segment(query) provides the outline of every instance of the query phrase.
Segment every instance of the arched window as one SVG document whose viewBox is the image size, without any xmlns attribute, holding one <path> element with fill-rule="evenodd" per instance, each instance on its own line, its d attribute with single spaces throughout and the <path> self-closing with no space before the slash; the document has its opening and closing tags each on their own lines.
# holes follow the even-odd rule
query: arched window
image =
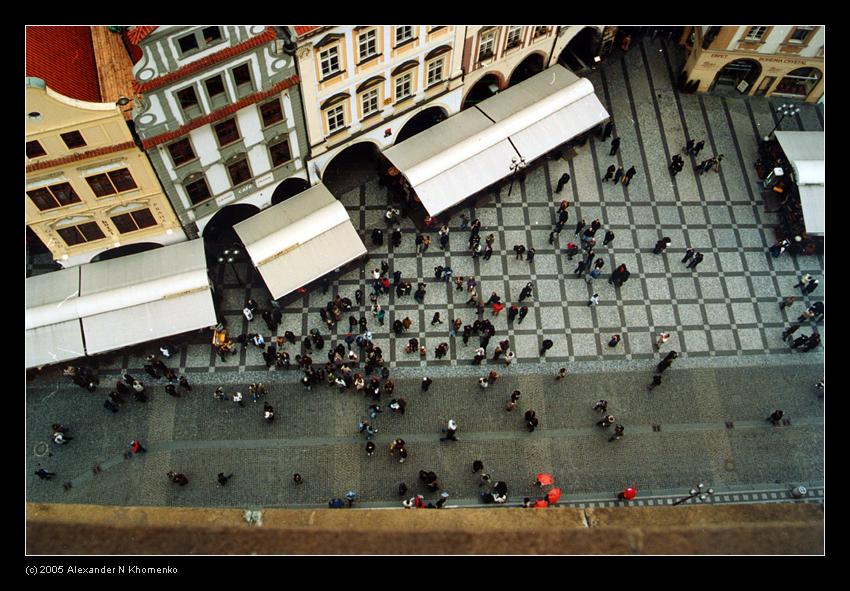
<svg viewBox="0 0 850 591">
<path fill-rule="evenodd" d="M 802 98 L 807 96 L 811 92 L 821 79 L 822 74 L 818 69 L 811 67 L 802 67 L 794 70 L 785 75 L 779 83 L 774 91 L 773 95 L 794 97 Z"/>
</svg>

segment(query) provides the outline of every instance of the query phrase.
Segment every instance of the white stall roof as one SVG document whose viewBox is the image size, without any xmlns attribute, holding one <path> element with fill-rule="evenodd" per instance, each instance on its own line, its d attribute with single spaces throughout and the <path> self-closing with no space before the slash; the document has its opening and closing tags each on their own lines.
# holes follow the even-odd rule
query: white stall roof
<svg viewBox="0 0 850 591">
<path fill-rule="evenodd" d="M 65 269 L 27 278 L 25 284 L 25 345 L 26 367 L 35 367 L 85 356 L 82 333 L 76 304 L 79 294 L 79 267 L 69 269 Z"/>
<path fill-rule="evenodd" d="M 799 132 L 777 131 L 775 135 L 785 155 L 792 165 L 799 185 L 812 184 L 823 184 L 825 180 L 825 155 L 824 132 Z"/>
<path fill-rule="evenodd" d="M 825 231 L 825 194 L 824 185 L 799 185 L 798 188 L 806 230 L 807 234 L 818 235 L 824 235 Z"/>
</svg>

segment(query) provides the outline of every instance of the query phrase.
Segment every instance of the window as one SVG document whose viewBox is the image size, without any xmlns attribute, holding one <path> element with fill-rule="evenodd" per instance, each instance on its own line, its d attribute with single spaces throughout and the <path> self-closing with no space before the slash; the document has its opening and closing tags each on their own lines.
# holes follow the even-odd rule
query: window
<svg viewBox="0 0 850 591">
<path fill-rule="evenodd" d="M 342 104 L 327 111 L 326 113 L 329 131 L 332 133 L 344 127 L 345 125 L 344 108 Z"/>
<path fill-rule="evenodd" d="M 206 44 L 210 45 L 222 40 L 222 36 L 221 31 L 218 26 L 205 27 L 207 28 L 202 29 L 202 35 Z"/>
<path fill-rule="evenodd" d="M 482 61 L 493 56 L 496 37 L 496 30 L 492 30 L 482 34 L 479 49 L 479 55 L 478 60 Z"/>
<path fill-rule="evenodd" d="M 73 149 L 81 147 L 86 146 L 86 143 L 83 137 L 79 131 L 74 131 L 70 132 L 60 134 L 60 136 L 69 149 Z"/>
<path fill-rule="evenodd" d="M 193 51 L 199 49 L 199 46 L 196 38 L 194 33 L 189 35 L 184 36 L 177 39 L 178 45 L 180 49 L 181 54 L 185 54 Z"/>
<path fill-rule="evenodd" d="M 361 95 L 361 104 L 363 116 L 364 118 L 378 111 L 378 88 L 373 89 L 365 92 Z"/>
<path fill-rule="evenodd" d="M 536 26 L 534 29 L 534 38 L 547 34 L 549 30 L 549 26 Z"/>
<path fill-rule="evenodd" d="M 358 36 L 358 47 L 359 61 L 362 62 L 371 57 L 377 54 L 376 35 L 376 29 L 372 29 Z"/>
<path fill-rule="evenodd" d="M 411 87 L 412 73 L 408 72 L 398 77 L 395 82 L 395 88 L 396 102 L 408 97 L 411 95 Z"/>
<path fill-rule="evenodd" d="M 232 163 L 226 166 L 230 177 L 232 186 L 235 187 L 251 179 L 252 175 L 248 164 L 247 157 L 243 155 L 239 159 Z"/>
<path fill-rule="evenodd" d="M 521 45 L 522 30 L 522 26 L 509 26 L 506 42 L 506 49 L 509 49 Z"/>
<path fill-rule="evenodd" d="M 339 71 L 339 64 L 338 47 L 334 46 L 324 51 L 320 52 L 320 64 L 322 79 L 325 79 Z"/>
<path fill-rule="evenodd" d="M 250 72 L 250 68 L 247 63 L 237 67 L 232 70 L 237 90 L 237 94 L 240 98 L 245 96 L 254 90 Z"/>
<path fill-rule="evenodd" d="M 767 26 L 751 26 L 744 39 L 751 41 L 757 41 L 761 40 L 767 30 Z"/>
<path fill-rule="evenodd" d="M 284 118 L 280 100 L 276 98 L 260 105 L 260 111 L 263 122 L 263 126 L 267 127 L 283 120 Z"/>
<path fill-rule="evenodd" d="M 395 46 L 399 46 L 405 42 L 411 40 L 413 37 L 413 26 L 401 26 L 395 28 Z"/>
<path fill-rule="evenodd" d="M 228 145 L 240 139 L 239 131 L 235 119 L 230 119 L 214 125 L 213 128 L 219 143 L 220 148 L 221 147 Z"/>
<path fill-rule="evenodd" d="M 427 85 L 429 86 L 438 82 L 442 80 L 443 74 L 443 60 L 439 59 L 431 62 L 428 64 L 427 75 Z"/>
<path fill-rule="evenodd" d="M 56 228 L 59 235 L 68 246 L 73 246 L 106 238 L 98 223 L 93 221 L 84 223 L 74 226 L 62 228 Z"/>
<path fill-rule="evenodd" d="M 114 216 L 110 218 L 118 231 L 123 234 L 140 230 L 149 227 L 157 225 L 158 224 L 148 208 Z"/>
<path fill-rule="evenodd" d="M 217 108 L 226 105 L 228 102 L 225 87 L 222 76 L 218 75 L 205 81 L 204 83 L 213 108 Z"/>
<path fill-rule="evenodd" d="M 184 185 L 184 187 L 190 200 L 193 205 L 200 203 L 208 199 L 212 196 L 210 192 L 207 184 L 203 176 L 197 177 L 194 175 L 188 179 L 197 179 L 195 180 L 189 180 Z"/>
<path fill-rule="evenodd" d="M 79 202 L 81 201 L 69 183 L 65 182 L 50 186 L 26 191 L 28 195 L 40 211 L 43 211 Z"/>
<path fill-rule="evenodd" d="M 39 141 L 34 140 L 26 142 L 26 156 L 30 159 L 46 155 L 46 152 L 43 148 Z"/>
<path fill-rule="evenodd" d="M 138 188 L 127 168 L 87 177 L 86 180 L 97 197 L 102 197 Z"/>
<path fill-rule="evenodd" d="M 807 41 L 809 37 L 814 31 L 816 27 L 810 26 L 797 26 L 792 32 L 789 39 L 789 42 L 798 43 L 803 43 Z"/>
<path fill-rule="evenodd" d="M 200 115 L 200 108 L 197 96 L 194 87 L 188 87 L 176 93 L 181 109 L 186 117 L 194 117 Z"/>
<path fill-rule="evenodd" d="M 273 167 L 276 167 L 290 161 L 292 158 L 287 139 L 283 139 L 283 140 L 270 146 L 269 149 Z"/>
<path fill-rule="evenodd" d="M 179 166 L 197 158 L 187 137 L 183 139 L 168 145 L 168 149 L 175 167 Z"/>
</svg>

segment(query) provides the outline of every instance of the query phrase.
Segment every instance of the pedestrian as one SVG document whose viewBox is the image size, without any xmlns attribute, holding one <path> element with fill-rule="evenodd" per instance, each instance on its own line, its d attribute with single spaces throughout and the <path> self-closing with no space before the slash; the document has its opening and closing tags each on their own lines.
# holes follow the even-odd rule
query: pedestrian
<svg viewBox="0 0 850 591">
<path fill-rule="evenodd" d="M 775 410 L 767 417 L 766 421 L 770 422 L 775 426 L 781 421 L 784 415 L 784 411 L 780 410 Z"/>
<path fill-rule="evenodd" d="M 357 500 L 358 496 L 356 492 L 352 490 L 350 490 L 345 493 L 345 498 L 348 504 L 348 507 L 351 508 L 354 501 Z"/>
<path fill-rule="evenodd" d="M 817 288 L 819 284 L 819 280 L 813 279 L 806 285 L 802 288 L 802 292 L 807 295 L 813 292 Z"/>
<path fill-rule="evenodd" d="M 708 168 L 712 163 L 712 159 L 705 159 L 695 166 L 695 172 L 696 170 L 700 176 L 709 169 Z"/>
<path fill-rule="evenodd" d="M 795 349 L 801 346 L 805 345 L 809 338 L 809 336 L 805 335 L 801 335 L 792 341 L 791 348 Z"/>
<path fill-rule="evenodd" d="M 533 283 L 529 281 L 521 291 L 519 299 L 520 302 L 529 297 L 531 297 L 533 289 Z"/>
<path fill-rule="evenodd" d="M 595 403 L 595 404 L 593 408 L 594 411 L 600 410 L 603 412 L 607 412 L 608 402 L 607 400 L 601 399 Z"/>
<path fill-rule="evenodd" d="M 614 441 L 623 437 L 624 427 L 619 424 L 614 427 L 614 432 L 612 436 L 607 440 L 610 442 Z"/>
<path fill-rule="evenodd" d="M 478 381 L 479 386 L 481 389 L 485 389 L 489 387 L 489 382 L 487 378 L 485 377 L 480 377 Z"/>
<path fill-rule="evenodd" d="M 575 229 L 575 234 L 577 235 L 585 228 L 586 224 L 585 220 L 584 219 L 580 219 L 577 223 Z"/>
<path fill-rule="evenodd" d="M 666 369 L 670 367 L 671 363 L 671 361 L 670 361 L 665 358 L 665 359 L 660 362 L 659 363 L 656 368 L 656 372 L 659 374 L 663 373 Z"/>
<path fill-rule="evenodd" d="M 684 263 L 686 262 L 694 256 L 695 251 L 693 248 L 689 247 L 686 251 L 684 256 L 681 262 Z"/>
<path fill-rule="evenodd" d="M 653 252 L 655 254 L 660 254 L 665 251 L 665 250 L 669 245 L 672 241 L 670 237 L 664 237 L 656 242 Z"/>
<path fill-rule="evenodd" d="M 439 312 L 435 312 L 432 319 L 431 324 L 432 326 L 436 324 L 442 324 L 442 321 L 440 317 L 440 313 Z"/>
<path fill-rule="evenodd" d="M 609 426 L 614 423 L 615 419 L 613 415 L 607 414 L 600 420 L 595 424 L 604 428 L 610 427 Z"/>
<path fill-rule="evenodd" d="M 147 451 L 141 444 L 138 439 L 133 439 L 129 445 L 131 452 L 135 454 L 139 453 L 143 453 Z"/>
<path fill-rule="evenodd" d="M 607 139 L 611 134 L 614 126 L 613 122 L 609 120 L 605 126 L 604 129 L 601 141 L 605 142 Z"/>
<path fill-rule="evenodd" d="M 609 229 L 608 231 L 607 229 L 603 240 L 603 246 L 607 246 L 610 242 L 614 240 L 615 236 L 614 232 Z"/>
<path fill-rule="evenodd" d="M 506 367 L 510 365 L 516 355 L 512 350 L 509 350 L 505 352 L 505 358 L 504 363 Z"/>
<path fill-rule="evenodd" d="M 693 258 L 687 266 L 686 268 L 690 268 L 695 270 L 698 264 L 704 259 L 704 255 L 700 252 L 696 252 Z"/>
<path fill-rule="evenodd" d="M 589 300 L 587 305 L 590 306 L 598 305 L 598 293 L 594 293 Z"/>
<path fill-rule="evenodd" d="M 50 480 L 57 475 L 56 473 L 47 471 L 43 468 L 39 468 L 34 474 L 38 476 L 42 480 Z"/>
<path fill-rule="evenodd" d="M 510 308 L 508 310 L 508 316 L 507 318 L 509 323 L 512 323 L 518 314 L 519 312 L 519 307 L 515 304 L 511 304 Z"/>
<path fill-rule="evenodd" d="M 226 475 L 222 472 L 219 472 L 217 476 L 217 480 L 219 484 L 219 485 L 224 486 L 226 485 L 230 478 L 232 478 L 233 474 L 232 472 L 230 475 Z"/>
<path fill-rule="evenodd" d="M 547 351 L 552 348 L 554 342 L 550 339 L 544 339 L 541 345 L 540 356 L 545 356 L 546 352 Z"/>
<path fill-rule="evenodd" d="M 662 379 L 662 375 L 660 374 L 654 374 L 652 383 L 648 386 L 648 390 L 652 390 L 656 387 L 661 384 Z"/>
<path fill-rule="evenodd" d="M 664 344 L 671 338 L 671 333 L 661 332 L 655 344 L 654 348 L 659 349 Z"/>
<path fill-rule="evenodd" d="M 516 259 L 520 260 L 521 259 L 523 258 L 523 254 L 525 253 L 526 249 L 527 248 L 523 245 L 516 245 L 512 248 L 516 254 Z"/>
<path fill-rule="evenodd" d="M 684 148 L 684 152 L 687 154 L 691 154 L 694 148 L 695 140 L 693 139 L 688 139 Z"/>
<path fill-rule="evenodd" d="M 179 386 L 187 391 L 191 391 L 191 387 L 189 383 L 187 378 L 184 376 L 180 376 L 179 381 Z"/>
<path fill-rule="evenodd" d="M 522 306 L 519 310 L 518 319 L 518 323 L 522 324 L 522 320 L 528 315 L 529 310 L 528 306 Z"/>
<path fill-rule="evenodd" d="M 244 407 L 243 398 L 242 393 L 237 391 L 233 396 L 232 399 L 234 403 L 238 403 L 241 407 Z"/>
<path fill-rule="evenodd" d="M 184 474 L 175 472 L 170 470 L 166 475 L 170 478 L 172 482 L 181 486 L 184 486 L 189 483 L 187 478 Z"/>
<path fill-rule="evenodd" d="M 614 156 L 617 152 L 620 145 L 620 141 L 621 141 L 619 136 L 612 138 L 610 153 L 609 151 L 609 156 Z"/>
<path fill-rule="evenodd" d="M 565 377 L 567 372 L 566 368 L 561 367 L 555 377 L 556 380 L 560 380 L 564 378 Z"/>
<path fill-rule="evenodd" d="M 536 251 L 533 247 L 529 247 L 527 250 L 526 257 L 527 262 L 531 263 L 533 260 L 536 253 Z"/>
<path fill-rule="evenodd" d="M 611 338 L 608 343 L 608 346 L 613 348 L 617 346 L 621 339 L 621 336 L 618 334 L 614 334 Z"/>
<path fill-rule="evenodd" d="M 615 184 L 619 183 L 621 179 L 624 175 L 624 170 L 622 167 L 618 167 L 616 171 L 613 179 L 613 183 Z"/>
<path fill-rule="evenodd" d="M 628 186 L 636 173 L 636 170 L 634 166 L 631 166 L 626 172 L 622 182 L 624 186 Z"/>
<path fill-rule="evenodd" d="M 447 427 L 443 431 L 447 435 L 439 440 L 443 441 L 447 441 L 449 440 L 454 441 L 458 441 L 456 436 L 456 432 L 458 427 L 457 423 L 452 418 L 448 422 Z"/>
<path fill-rule="evenodd" d="M 806 352 L 810 351 L 817 347 L 820 343 L 820 336 L 818 332 L 813 332 L 808 338 L 804 345 L 803 350 Z"/>
<path fill-rule="evenodd" d="M 440 493 L 440 498 L 436 503 L 436 508 L 439 509 L 443 508 L 449 497 L 449 493 L 444 491 Z"/>
<path fill-rule="evenodd" d="M 700 141 L 696 143 L 692 150 L 692 155 L 696 158 L 701 150 L 702 150 L 705 144 L 704 140 L 700 140 Z"/>
<path fill-rule="evenodd" d="M 604 182 L 608 180 L 613 178 L 615 170 L 616 170 L 616 165 L 612 164 L 607 168 L 607 169 L 605 174 L 602 180 Z"/>
<path fill-rule="evenodd" d="M 480 471 L 483 470 L 484 466 L 483 462 L 480 460 L 474 460 L 472 467 L 472 472 L 475 473 Z"/>
<path fill-rule="evenodd" d="M 570 179 L 570 175 L 567 173 L 563 173 L 560 177 L 557 183 L 557 186 L 554 193 L 560 193 L 566 183 L 568 183 Z"/>
<path fill-rule="evenodd" d="M 165 389 L 166 393 L 173 397 L 179 397 L 180 395 L 173 384 L 166 384 Z"/>
<path fill-rule="evenodd" d="M 526 425 L 529 431 L 529 432 L 533 432 L 539 424 L 539 420 L 536 416 L 535 410 L 528 410 L 525 415 Z"/>
<path fill-rule="evenodd" d="M 430 386 L 433 382 L 432 378 L 425 376 L 427 377 L 423 377 L 421 384 L 421 389 L 423 392 L 427 392 Z"/>
<path fill-rule="evenodd" d="M 803 288 L 806 286 L 814 279 L 812 275 L 808 274 L 805 274 L 805 275 L 801 277 L 800 282 L 799 282 L 792 287 L 799 287 Z"/>
</svg>

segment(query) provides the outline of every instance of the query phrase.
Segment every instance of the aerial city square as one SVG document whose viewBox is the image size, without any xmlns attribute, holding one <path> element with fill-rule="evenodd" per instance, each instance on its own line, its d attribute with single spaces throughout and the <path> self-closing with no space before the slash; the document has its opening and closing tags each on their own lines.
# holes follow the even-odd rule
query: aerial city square
<svg viewBox="0 0 850 591">
<path fill-rule="evenodd" d="M 386 554 L 426 531 L 428 541 L 401 554 L 824 554 L 824 303 L 824 26 L 380 25 L 26 26 L 25 126 L 26 130 L 26 546 L 28 554 Z M 375 534 L 369 546 L 324 543 L 352 525 Z M 512 534 L 494 542 L 491 526 Z M 277 532 L 272 544 L 256 532 Z"/>
</svg>

